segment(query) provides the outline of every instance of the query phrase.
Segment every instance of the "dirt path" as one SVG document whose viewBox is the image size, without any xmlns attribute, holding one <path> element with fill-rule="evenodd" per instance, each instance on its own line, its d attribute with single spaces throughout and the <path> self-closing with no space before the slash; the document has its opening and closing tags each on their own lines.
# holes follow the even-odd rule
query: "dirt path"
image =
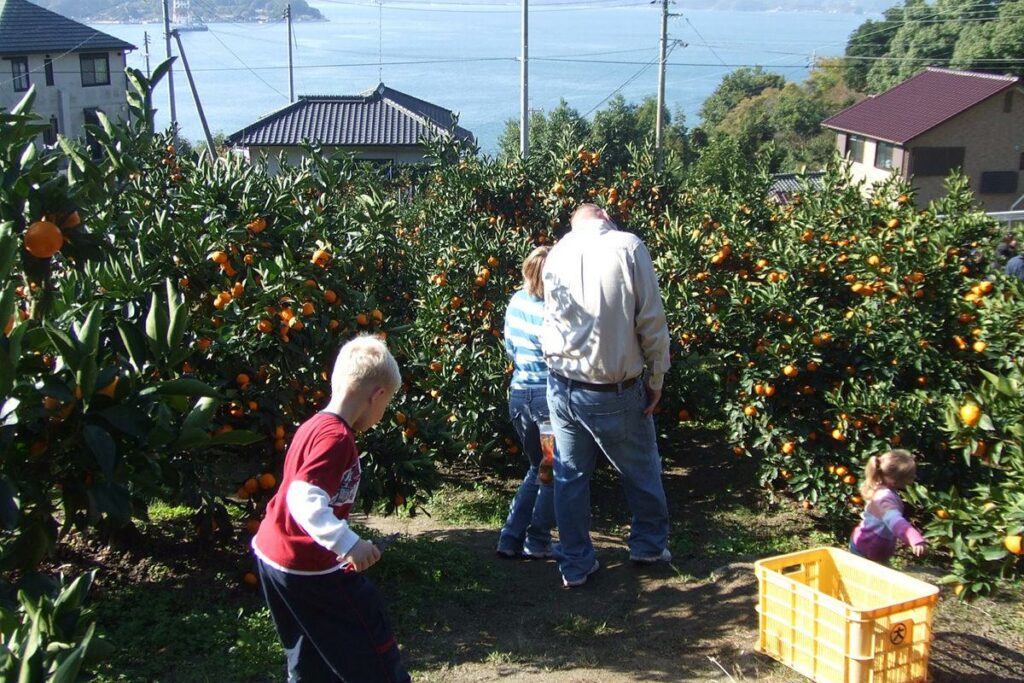
<svg viewBox="0 0 1024 683">
<path fill-rule="evenodd" d="M 409 664 L 419 681 L 549 681 L 560 683 L 643 681 L 805 681 L 802 677 L 752 650 L 757 638 L 756 587 L 750 556 L 724 565 L 708 565 L 715 560 L 678 552 L 674 565 L 640 569 L 629 562 L 623 538 L 626 521 L 624 501 L 614 478 L 605 473 L 595 484 L 595 543 L 602 568 L 584 587 L 570 591 L 562 588 L 554 561 L 501 561 L 494 556 L 495 528 L 451 527 L 421 515 L 411 519 L 369 517 L 364 523 L 383 533 L 399 531 L 412 537 L 457 545 L 489 571 L 470 601 L 455 594 L 426 602 L 415 614 L 398 616 L 399 631 Z M 936 615 L 931 672 L 935 683 L 1006 683 L 1024 680 L 1024 615 L 1018 594 L 965 606 L 944 596 Z M 685 525 L 695 533 L 717 533 L 716 508 L 728 503 L 730 482 L 739 480 L 733 463 L 720 462 L 711 447 L 696 443 L 685 449 L 687 456 L 669 466 L 665 478 L 675 525 Z M 798 515 L 779 513 L 762 520 L 765 525 L 791 524 Z M 934 582 L 939 576 L 934 572 L 918 576 Z"/>
</svg>

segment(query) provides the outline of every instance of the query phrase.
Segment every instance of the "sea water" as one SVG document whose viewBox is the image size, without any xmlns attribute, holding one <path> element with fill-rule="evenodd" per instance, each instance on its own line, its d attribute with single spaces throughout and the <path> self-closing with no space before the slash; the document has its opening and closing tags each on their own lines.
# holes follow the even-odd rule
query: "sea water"
<svg viewBox="0 0 1024 683">
<path fill-rule="evenodd" d="M 521 5 L 511 1 L 475 6 L 448 0 L 430 4 L 421 0 L 372 4 L 366 0 L 311 1 L 329 21 L 293 23 L 294 82 L 296 95 L 353 95 L 373 88 L 379 83 L 460 113 L 460 124 L 474 133 L 484 152 L 493 153 L 507 121 L 520 115 Z M 531 3 L 529 19 L 529 108 L 549 111 L 562 100 L 589 117 L 617 92 L 633 103 L 656 94 L 661 5 L 634 0 L 549 0 Z M 740 66 L 760 65 L 795 82 L 804 79 L 814 58 L 842 55 L 848 35 L 869 16 L 851 14 L 685 10 L 671 4 L 669 24 L 670 53 L 665 84 L 667 107 L 684 114 L 687 125 L 698 125 L 700 105 L 726 75 Z M 209 23 L 209 31 L 180 34 L 211 131 L 229 134 L 288 104 L 287 25 L 281 21 L 267 24 Z M 160 63 L 165 53 L 161 24 L 100 24 L 95 27 L 139 46 L 129 54 L 128 65 L 144 70 L 143 35 L 150 34 L 150 66 Z M 174 75 L 177 117 L 185 137 L 201 141 L 202 127 L 179 59 Z M 166 85 L 157 92 L 158 124 L 170 122 Z"/>
</svg>

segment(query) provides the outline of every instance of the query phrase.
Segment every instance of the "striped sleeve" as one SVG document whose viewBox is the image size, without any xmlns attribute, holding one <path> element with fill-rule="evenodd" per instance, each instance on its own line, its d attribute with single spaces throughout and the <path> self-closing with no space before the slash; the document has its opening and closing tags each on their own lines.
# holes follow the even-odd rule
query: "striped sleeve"
<svg viewBox="0 0 1024 683">
<path fill-rule="evenodd" d="M 515 387 L 520 386 L 534 386 L 546 384 L 548 371 L 543 355 L 540 342 L 540 335 L 544 317 L 543 300 L 532 297 L 525 290 L 521 290 L 513 296 L 506 311 L 505 328 L 506 347 L 513 361 L 514 369 L 511 385 Z"/>
</svg>

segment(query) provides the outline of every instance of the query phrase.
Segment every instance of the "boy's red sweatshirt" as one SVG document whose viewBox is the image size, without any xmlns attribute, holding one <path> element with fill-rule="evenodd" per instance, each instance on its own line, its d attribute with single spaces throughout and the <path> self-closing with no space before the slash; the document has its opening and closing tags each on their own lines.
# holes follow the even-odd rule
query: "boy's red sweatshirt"
<svg viewBox="0 0 1024 683">
<path fill-rule="evenodd" d="M 265 516 L 252 542 L 255 553 L 267 563 L 283 571 L 302 574 L 319 574 L 342 569 L 337 557 L 346 554 L 360 538 L 349 527 L 347 519 L 356 497 L 361 471 L 353 432 L 340 416 L 321 411 L 302 424 L 296 432 L 287 452 L 281 486 L 268 504 Z"/>
</svg>

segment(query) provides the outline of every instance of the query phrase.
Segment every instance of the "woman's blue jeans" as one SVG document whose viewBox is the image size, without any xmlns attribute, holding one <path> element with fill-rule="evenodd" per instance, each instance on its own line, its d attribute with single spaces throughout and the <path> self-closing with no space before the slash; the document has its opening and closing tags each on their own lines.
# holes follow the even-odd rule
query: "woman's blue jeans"
<svg viewBox="0 0 1024 683">
<path fill-rule="evenodd" d="M 542 457 L 537 422 L 548 421 L 547 388 L 543 385 L 526 389 L 510 389 L 509 416 L 522 448 L 529 462 L 529 468 L 511 504 L 508 516 L 499 538 L 498 551 L 519 555 L 524 549 L 535 554 L 550 553 L 551 531 L 555 523 L 554 504 L 554 488 L 552 483 L 542 484 L 538 478 L 538 470 Z"/>
</svg>

